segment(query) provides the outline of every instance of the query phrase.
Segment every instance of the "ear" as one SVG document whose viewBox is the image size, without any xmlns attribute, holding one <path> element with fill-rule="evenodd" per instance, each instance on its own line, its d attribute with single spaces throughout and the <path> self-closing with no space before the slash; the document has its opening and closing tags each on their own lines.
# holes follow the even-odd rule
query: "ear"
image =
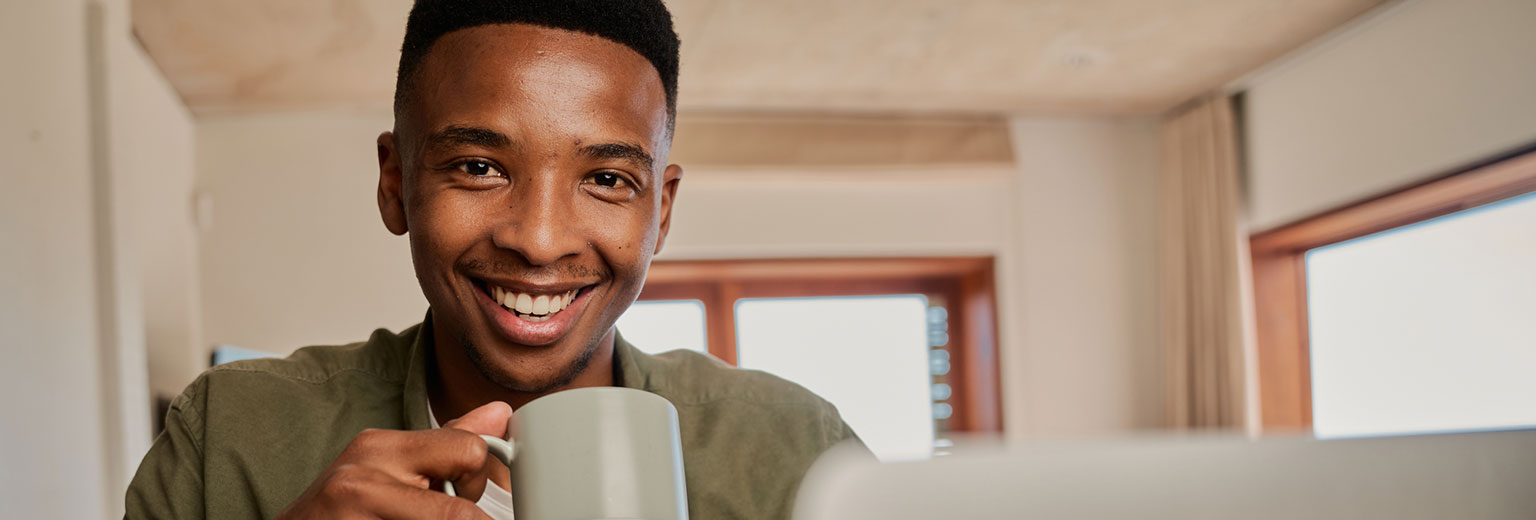
<svg viewBox="0 0 1536 520">
<path fill-rule="evenodd" d="M 664 244 L 669 231 L 672 209 L 676 194 L 683 172 L 680 166 L 674 164 L 668 166 L 664 172 L 661 192 L 660 223 L 658 237 L 653 255 L 659 254 Z"/>
<path fill-rule="evenodd" d="M 408 230 L 402 193 L 403 178 L 401 166 L 402 161 L 394 134 L 386 131 L 380 134 L 377 140 L 377 149 L 379 165 L 378 201 L 381 217 L 387 229 L 395 235 L 404 235 Z"/>
</svg>

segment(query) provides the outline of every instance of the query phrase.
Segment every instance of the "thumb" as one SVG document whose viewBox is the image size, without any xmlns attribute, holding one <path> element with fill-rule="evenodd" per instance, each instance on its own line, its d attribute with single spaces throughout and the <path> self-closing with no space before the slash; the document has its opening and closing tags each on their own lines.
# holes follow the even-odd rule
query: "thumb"
<svg viewBox="0 0 1536 520">
<path fill-rule="evenodd" d="M 494 401 L 474 409 L 460 417 L 446 423 L 442 427 L 457 429 L 477 434 L 507 438 L 509 421 L 512 415 L 512 409 L 506 402 Z"/>
</svg>

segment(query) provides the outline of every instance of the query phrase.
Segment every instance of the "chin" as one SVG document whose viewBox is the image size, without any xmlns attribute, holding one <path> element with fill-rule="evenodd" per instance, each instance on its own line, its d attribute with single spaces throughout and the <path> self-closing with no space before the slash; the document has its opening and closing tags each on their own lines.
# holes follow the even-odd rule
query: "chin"
<svg viewBox="0 0 1536 520">
<path fill-rule="evenodd" d="M 486 379 L 507 390 L 522 393 L 543 394 L 565 387 L 588 367 L 600 341 L 590 341 L 585 344 L 559 344 L 541 347 L 520 347 L 500 348 L 493 346 L 495 342 L 475 342 L 464 338 L 462 342 L 466 355 L 479 373 Z"/>
</svg>

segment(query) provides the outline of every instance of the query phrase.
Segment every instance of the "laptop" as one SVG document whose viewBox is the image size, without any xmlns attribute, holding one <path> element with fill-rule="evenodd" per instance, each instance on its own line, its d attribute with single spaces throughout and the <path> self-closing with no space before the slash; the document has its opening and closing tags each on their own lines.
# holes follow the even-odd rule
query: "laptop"
<svg viewBox="0 0 1536 520">
<path fill-rule="evenodd" d="M 1037 519 L 1445 519 L 1536 520 L 1536 430 L 1511 431 L 1329 440 L 1304 438 L 1260 439 L 1200 435 L 1069 442 L 1041 442 L 958 450 L 951 455 L 920 461 L 882 464 L 846 449 L 835 449 L 816 463 L 801 488 L 794 520 L 871 519 Z"/>
</svg>

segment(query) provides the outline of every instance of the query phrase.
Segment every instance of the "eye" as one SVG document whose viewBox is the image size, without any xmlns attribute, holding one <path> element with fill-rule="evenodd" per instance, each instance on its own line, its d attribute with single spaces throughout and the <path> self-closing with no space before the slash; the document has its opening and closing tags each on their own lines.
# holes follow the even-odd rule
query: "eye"
<svg viewBox="0 0 1536 520">
<path fill-rule="evenodd" d="M 470 160 L 459 163 L 457 168 L 471 176 L 477 177 L 496 176 L 503 176 L 499 170 L 489 162 L 478 160 Z"/>
<path fill-rule="evenodd" d="M 616 174 L 604 172 L 600 172 L 592 175 L 591 178 L 594 183 L 600 186 L 607 187 L 618 187 L 626 183 L 623 178 Z"/>
</svg>

